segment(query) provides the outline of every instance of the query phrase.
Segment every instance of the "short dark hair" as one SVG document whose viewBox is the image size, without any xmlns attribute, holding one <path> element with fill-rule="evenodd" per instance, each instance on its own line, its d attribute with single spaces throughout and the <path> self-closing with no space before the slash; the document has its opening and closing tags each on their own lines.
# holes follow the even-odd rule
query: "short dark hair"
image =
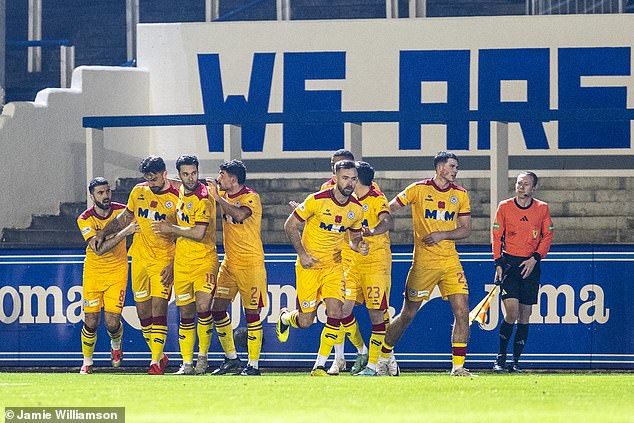
<svg viewBox="0 0 634 423">
<path fill-rule="evenodd" d="M 199 165 L 199 161 L 195 155 L 181 155 L 176 161 L 176 165 L 177 171 L 181 172 L 180 171 L 180 167 L 183 165 L 195 165 L 198 170 Z"/>
<path fill-rule="evenodd" d="M 345 160 L 349 160 L 353 161 L 355 160 L 354 156 L 352 152 L 346 149 L 339 149 L 332 154 L 332 157 L 344 157 Z"/>
<path fill-rule="evenodd" d="M 166 167 L 165 163 L 161 157 L 153 155 L 147 157 L 142 160 L 139 166 L 139 170 L 142 174 L 146 174 L 150 173 L 154 174 L 159 173 L 166 171 Z"/>
<path fill-rule="evenodd" d="M 453 153 L 448 151 L 440 151 L 435 155 L 434 160 L 434 169 L 440 164 L 446 163 L 449 159 L 454 159 L 457 161 L 459 160 L 457 156 Z"/>
<path fill-rule="evenodd" d="M 336 174 L 339 170 L 346 169 L 356 169 L 356 167 L 357 167 L 355 162 L 350 160 L 341 160 L 336 163 L 334 169 Z"/>
<path fill-rule="evenodd" d="M 109 181 L 102 177 L 94 177 L 90 182 L 88 187 L 90 194 L 94 194 L 94 190 L 97 186 L 108 185 L 109 185 Z"/>
<path fill-rule="evenodd" d="M 368 163 L 364 161 L 358 161 L 357 164 L 358 175 L 359 181 L 362 185 L 369 186 L 372 184 L 374 178 L 375 172 L 374 168 Z"/>
<path fill-rule="evenodd" d="M 226 163 L 226 161 L 219 165 L 219 169 L 226 172 L 231 175 L 236 176 L 238 184 L 243 185 L 246 179 L 246 167 L 243 162 L 239 160 L 234 159 Z"/>
<path fill-rule="evenodd" d="M 531 177 L 533 181 L 533 187 L 536 187 L 538 182 L 538 178 L 536 174 L 534 172 L 528 171 L 521 171 L 518 176 L 524 174 L 525 174 Z"/>
</svg>

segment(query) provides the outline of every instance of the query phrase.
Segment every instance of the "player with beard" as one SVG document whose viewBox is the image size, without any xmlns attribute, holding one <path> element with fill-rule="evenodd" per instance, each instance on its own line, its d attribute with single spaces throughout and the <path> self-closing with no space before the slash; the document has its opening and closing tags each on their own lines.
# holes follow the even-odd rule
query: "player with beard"
<svg viewBox="0 0 634 423">
<path fill-rule="evenodd" d="M 276 329 L 279 342 L 287 342 L 291 326 L 295 328 L 306 328 L 312 325 L 320 302 L 324 301 L 328 315 L 327 322 L 322 332 L 319 351 L 311 375 L 316 376 L 328 376 L 324 366 L 337 339 L 342 335 L 340 330 L 343 302 L 345 298 L 345 283 L 341 254 L 345 233 L 349 231 L 349 246 L 355 251 L 365 256 L 369 251 L 368 245 L 362 238 L 363 207 L 352 195 L 359 179 L 355 163 L 349 160 L 343 160 L 335 164 L 334 186 L 310 195 L 295 209 L 285 222 L 285 230 L 298 255 L 295 267 L 296 271 L 297 302 L 299 310 L 290 311 L 285 308 L 281 309 Z M 301 222 L 306 222 L 301 237 L 299 229 Z"/>
<path fill-rule="evenodd" d="M 77 218 L 77 225 L 87 243 L 83 272 L 83 300 L 84 322 L 81 333 L 83 360 L 80 374 L 90 374 L 93 370 L 93 355 L 97 338 L 96 331 L 100 322 L 101 310 L 104 309 L 104 322 L 111 340 L 111 362 L 113 367 L 119 367 L 123 356 L 121 345 L 123 330 L 121 318 L 128 277 L 128 265 L 125 238 L 138 230 L 138 225 L 133 222 L 113 236 L 98 244 L 96 235 L 112 220 L 125 211 L 125 205 L 111 201 L 112 192 L 108 181 L 102 177 L 96 177 L 89 184 L 89 195 L 94 204 Z"/>
<path fill-rule="evenodd" d="M 166 168 L 163 159 L 157 156 L 149 156 L 140 162 L 139 169 L 146 182 L 136 185 L 130 193 L 126 210 L 111 221 L 97 237 L 98 245 L 108 235 L 117 232 L 135 218 L 140 229 L 134 236 L 129 253 L 132 258 L 132 288 L 143 335 L 151 351 L 152 356 L 148 375 L 163 375 L 169 358 L 163 352 L 167 331 L 167 309 L 173 281 L 173 264 L 175 249 L 174 236 L 154 233 L 151 222 L 163 220 L 171 224 L 176 224 L 176 208 L 179 192 L 168 181 Z"/>
<path fill-rule="evenodd" d="M 173 225 L 165 221 L 154 221 L 151 226 L 156 234 L 171 235 L 177 236 L 174 264 L 174 287 L 176 302 L 180 312 L 179 335 L 179 343 L 183 362 L 176 374 L 189 375 L 205 373 L 208 367 L 208 354 L 213 326 L 211 314 L 211 304 L 216 283 L 218 268 L 218 257 L 216 249 L 216 229 L 215 225 L 216 203 L 211 199 L 206 185 L 199 182 L 199 162 L 196 156 L 184 155 L 177 159 L 176 166 L 181 183 L 177 208 L 177 224 Z M 199 342 L 198 359 L 196 368 L 192 367 L 196 334 Z M 194 320 L 198 317 L 197 326 Z"/>
</svg>

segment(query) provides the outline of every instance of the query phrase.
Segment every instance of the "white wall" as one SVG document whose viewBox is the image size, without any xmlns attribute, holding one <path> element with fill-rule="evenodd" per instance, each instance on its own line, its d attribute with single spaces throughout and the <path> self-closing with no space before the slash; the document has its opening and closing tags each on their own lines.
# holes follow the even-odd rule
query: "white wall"
<svg viewBox="0 0 634 423">
<path fill-rule="evenodd" d="M 60 202 L 86 201 L 85 132 L 82 126 L 82 117 L 92 115 L 149 114 L 148 90 L 149 86 L 149 72 L 143 69 L 112 67 L 89 67 L 81 66 L 74 71 L 71 89 L 46 89 L 38 93 L 34 102 L 18 102 L 6 104 L 0 118 L 0 178 L 3 182 L 2 197 L 0 204 L 0 228 L 29 226 L 32 214 L 57 213 Z M 117 177 L 135 175 L 138 158 L 148 154 L 148 129 L 117 129 L 106 131 L 106 156 L 111 163 L 106 163 L 104 176 L 113 180 Z"/>
</svg>

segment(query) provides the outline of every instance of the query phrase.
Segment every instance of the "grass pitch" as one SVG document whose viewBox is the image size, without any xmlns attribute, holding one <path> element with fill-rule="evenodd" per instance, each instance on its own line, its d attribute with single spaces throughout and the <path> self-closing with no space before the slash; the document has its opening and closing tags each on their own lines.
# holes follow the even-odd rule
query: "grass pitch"
<svg viewBox="0 0 634 423">
<path fill-rule="evenodd" d="M 634 374 L 599 374 L 589 373 L 501 375 L 482 373 L 476 378 L 454 378 L 445 373 L 405 373 L 399 377 L 352 377 L 347 374 L 325 378 L 310 378 L 307 373 L 267 373 L 261 377 L 211 376 L 190 377 L 169 375 L 161 377 L 128 373 L 122 372 L 85 375 L 70 373 L 0 373 L 0 406 L 5 407 L 74 407 L 99 406 L 126 407 L 126 422 L 178 423 L 201 422 L 318 422 L 322 423 L 355 422 L 502 422 L 506 423 L 525 422 L 537 423 L 552 422 L 580 423 L 589 422 L 634 422 L 632 399 L 634 392 Z"/>
</svg>

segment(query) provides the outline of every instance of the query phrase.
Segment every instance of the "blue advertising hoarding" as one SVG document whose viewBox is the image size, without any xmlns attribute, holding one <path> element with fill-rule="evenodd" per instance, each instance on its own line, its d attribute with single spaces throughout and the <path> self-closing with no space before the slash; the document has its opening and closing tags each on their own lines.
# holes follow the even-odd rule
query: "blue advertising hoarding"
<svg viewBox="0 0 634 423">
<path fill-rule="evenodd" d="M 539 302 L 534 308 L 529 336 L 522 360 L 526 368 L 609 368 L 634 369 L 634 328 L 629 324 L 634 314 L 628 303 L 634 293 L 631 276 L 634 272 L 634 246 L 569 245 L 554 247 L 543 263 Z M 0 366 L 78 366 L 81 362 L 80 330 L 82 325 L 81 288 L 83 250 L 10 250 L 0 253 Z M 281 307 L 295 304 L 294 255 L 289 247 L 271 246 L 266 248 L 269 302 L 262 312 L 265 340 L 262 351 L 262 365 L 278 367 L 308 367 L 314 360 L 325 315 L 323 307 L 318 310 L 318 323 L 305 330 L 292 330 L 288 343 L 280 344 L 275 337 L 275 323 Z M 429 368 L 449 368 L 451 359 L 451 334 L 452 316 L 448 303 L 441 300 L 436 289 L 396 347 L 396 356 L 402 367 Z M 473 368 L 490 368 L 497 352 L 499 324 L 502 318 L 499 298 L 495 299 L 484 326 L 473 325 L 468 349 L 467 366 Z M 489 246 L 458 246 L 470 289 L 470 304 L 473 308 L 492 287 L 493 266 Z M 126 365 L 146 365 L 150 355 L 142 336 L 130 290 L 128 290 L 123 314 L 125 326 L 123 347 Z M 411 262 L 411 247 L 395 246 L 393 256 L 391 310 L 392 315 L 400 309 L 405 278 Z M 178 312 L 173 300 L 169 307 L 166 351 L 176 363 L 180 359 L 178 344 Z M 104 327 L 99 327 L 95 358 L 97 364 L 109 365 L 109 340 Z M 370 333 L 370 325 L 365 308 L 359 305 L 354 311 L 366 340 Z M 220 360 L 223 355 L 218 341 L 214 335 L 210 352 L 210 360 Z M 246 325 L 236 303 L 231 310 L 234 327 Z M 354 358 L 353 346 L 346 344 L 346 354 Z"/>
</svg>

